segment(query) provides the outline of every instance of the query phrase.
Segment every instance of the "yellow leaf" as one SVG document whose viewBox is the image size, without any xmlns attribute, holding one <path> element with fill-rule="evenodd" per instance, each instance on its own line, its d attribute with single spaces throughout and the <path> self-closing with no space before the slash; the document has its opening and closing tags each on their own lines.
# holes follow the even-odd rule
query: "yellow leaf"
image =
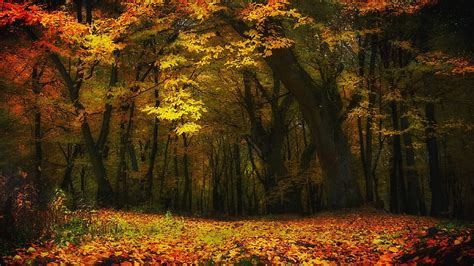
<svg viewBox="0 0 474 266">
<path fill-rule="evenodd" d="M 398 252 L 400 250 L 396 247 L 390 247 L 389 250 L 390 251 L 394 253 Z"/>
<path fill-rule="evenodd" d="M 29 247 L 27 250 L 28 253 L 32 253 L 36 251 L 37 250 L 33 247 Z"/>
</svg>

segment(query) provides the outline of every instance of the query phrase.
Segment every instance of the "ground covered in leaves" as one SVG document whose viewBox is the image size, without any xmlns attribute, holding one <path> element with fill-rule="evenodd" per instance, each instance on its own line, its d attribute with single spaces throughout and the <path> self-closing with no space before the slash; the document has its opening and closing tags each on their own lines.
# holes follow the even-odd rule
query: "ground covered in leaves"
<svg viewBox="0 0 474 266">
<path fill-rule="evenodd" d="M 297 263 L 320 264 L 351 263 L 419 263 L 423 264 L 472 265 L 474 261 L 473 225 L 462 224 L 425 217 L 394 215 L 381 212 L 360 211 L 325 213 L 316 216 L 303 218 L 289 217 L 272 217 L 226 221 L 163 215 L 108 211 L 101 211 L 84 214 L 74 214 L 62 226 L 53 240 L 45 241 L 17 250 L 12 255 L 2 258 L 6 264 L 23 264 L 28 263 L 41 264 L 56 263 L 79 264 L 120 264 L 124 265 L 170 263 L 232 263 L 256 264 L 265 263 Z"/>
</svg>

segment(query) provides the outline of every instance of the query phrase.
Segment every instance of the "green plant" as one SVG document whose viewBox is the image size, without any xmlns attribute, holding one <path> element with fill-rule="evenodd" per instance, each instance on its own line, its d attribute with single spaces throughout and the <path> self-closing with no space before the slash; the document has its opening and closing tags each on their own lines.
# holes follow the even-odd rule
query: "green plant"
<svg viewBox="0 0 474 266">
<path fill-rule="evenodd" d="M 70 243 L 77 245 L 82 241 L 83 237 L 89 233 L 89 223 L 81 217 L 73 217 L 64 223 L 57 226 L 54 231 L 54 240 L 56 244 L 61 245 L 66 245 Z"/>
</svg>

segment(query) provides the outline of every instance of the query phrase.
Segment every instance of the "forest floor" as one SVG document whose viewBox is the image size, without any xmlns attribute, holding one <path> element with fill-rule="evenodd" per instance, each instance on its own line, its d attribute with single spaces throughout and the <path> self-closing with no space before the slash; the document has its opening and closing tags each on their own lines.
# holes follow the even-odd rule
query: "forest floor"
<svg viewBox="0 0 474 266">
<path fill-rule="evenodd" d="M 337 264 L 352 264 L 356 263 L 373 264 L 410 263 L 456 265 L 474 265 L 474 225 L 426 217 L 389 214 L 377 211 L 364 210 L 324 213 L 309 217 L 267 217 L 228 221 L 154 214 L 146 214 L 103 210 L 89 214 L 76 214 L 63 225 L 53 240 L 40 242 L 17 250 L 13 255 L 2 258 L 6 264 L 23 264 L 27 263 L 40 264 L 84 264 L 121 265 L 175 263 L 220 263 L 259 264 L 280 263 Z"/>
</svg>

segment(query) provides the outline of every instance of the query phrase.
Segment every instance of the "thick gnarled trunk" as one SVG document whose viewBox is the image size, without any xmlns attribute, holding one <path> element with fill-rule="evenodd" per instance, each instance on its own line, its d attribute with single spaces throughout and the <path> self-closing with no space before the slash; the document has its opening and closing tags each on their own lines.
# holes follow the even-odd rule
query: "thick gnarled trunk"
<svg viewBox="0 0 474 266">
<path fill-rule="evenodd" d="M 312 141 L 317 146 L 317 152 L 326 181 L 327 197 L 327 207 L 332 208 L 343 208 L 356 206 L 361 203 L 361 198 L 359 188 L 351 168 L 351 155 L 346 137 L 343 133 L 336 108 L 336 103 L 331 102 L 322 91 L 313 81 L 309 75 L 298 62 L 291 50 L 287 49 L 274 50 L 272 56 L 265 58 L 268 64 L 276 75 L 295 98 L 298 104 L 304 119 L 307 123 L 310 129 Z"/>
</svg>

